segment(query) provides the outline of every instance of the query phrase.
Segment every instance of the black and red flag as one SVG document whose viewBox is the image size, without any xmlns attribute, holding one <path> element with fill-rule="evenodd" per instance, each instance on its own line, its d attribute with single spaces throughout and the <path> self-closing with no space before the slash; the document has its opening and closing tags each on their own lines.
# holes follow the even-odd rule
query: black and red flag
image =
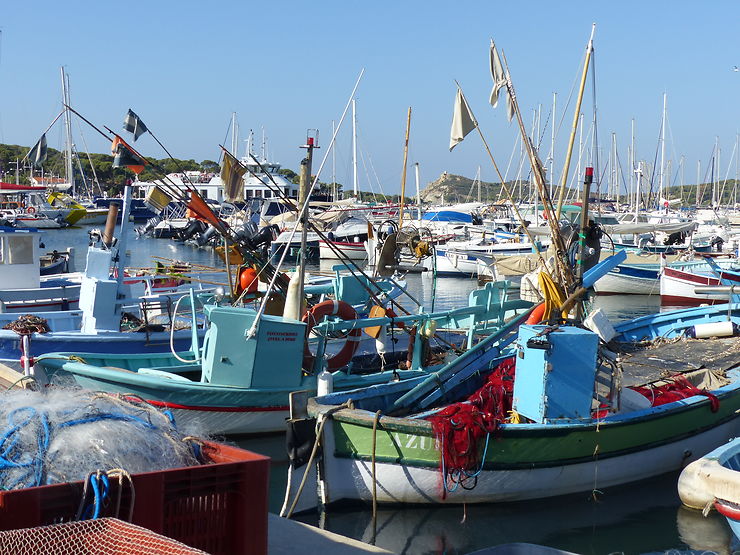
<svg viewBox="0 0 740 555">
<path fill-rule="evenodd" d="M 112 143 L 111 150 L 114 157 L 112 167 L 127 167 L 137 174 L 141 173 L 148 162 L 123 140 L 120 136 L 116 135 Z"/>
</svg>

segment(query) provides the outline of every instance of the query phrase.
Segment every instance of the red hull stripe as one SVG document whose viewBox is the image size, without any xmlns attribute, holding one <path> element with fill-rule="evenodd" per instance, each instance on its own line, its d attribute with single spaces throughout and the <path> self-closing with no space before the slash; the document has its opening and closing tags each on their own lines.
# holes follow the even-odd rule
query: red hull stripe
<svg viewBox="0 0 740 555">
<path fill-rule="evenodd" d="M 265 412 L 288 411 L 290 407 L 286 406 L 266 407 L 237 407 L 195 406 L 185 405 L 154 400 L 147 400 L 148 403 L 154 406 L 172 409 L 189 410 L 207 412 Z"/>
<path fill-rule="evenodd" d="M 726 303 L 727 299 L 689 297 L 668 295 L 661 295 L 661 304 L 665 306 L 697 306 L 705 304 L 709 305 Z"/>
<path fill-rule="evenodd" d="M 734 506 L 723 500 L 717 499 L 714 504 L 717 511 L 724 516 L 733 520 L 740 521 L 740 507 Z"/>
<path fill-rule="evenodd" d="M 6 305 L 6 309 L 9 310 L 27 309 L 34 308 L 54 306 L 60 306 L 65 303 L 61 301 L 55 301 L 57 302 L 43 303 L 36 303 L 30 304 L 22 303 L 10 304 Z M 69 300 L 68 303 L 70 305 L 74 304 L 78 304 L 78 299 L 73 300 Z"/>
<path fill-rule="evenodd" d="M 364 249 L 364 243 L 348 242 L 328 241 L 320 240 L 319 243 L 325 245 L 331 244 L 344 247 L 353 247 L 357 249 Z"/>
<path fill-rule="evenodd" d="M 704 285 L 719 285 L 719 280 L 714 277 L 698 275 L 666 267 L 664 268 L 664 272 L 667 277 L 671 277 L 693 283 Z M 722 272 L 720 274 L 723 279 L 734 282 L 740 281 L 740 279 L 733 275 Z"/>
</svg>

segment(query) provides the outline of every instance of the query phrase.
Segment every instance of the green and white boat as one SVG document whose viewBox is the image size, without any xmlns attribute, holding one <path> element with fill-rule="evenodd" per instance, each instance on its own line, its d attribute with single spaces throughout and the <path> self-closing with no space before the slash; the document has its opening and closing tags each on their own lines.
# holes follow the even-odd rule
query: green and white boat
<svg viewBox="0 0 740 555">
<path fill-rule="evenodd" d="M 674 471 L 740 433 L 740 356 L 737 335 L 740 318 L 740 304 L 725 304 L 646 316 L 618 325 L 608 345 L 593 332 L 569 323 L 549 326 L 521 325 L 518 331 L 515 356 L 501 352 L 502 343 L 511 340 L 504 332 L 494 334 L 432 376 L 322 396 L 292 407 L 291 428 L 304 432 L 303 442 L 312 443 L 314 435 L 304 433 L 307 427 L 318 433 L 315 458 L 301 457 L 311 449 L 293 449 L 283 515 L 345 500 L 398 504 L 477 503 L 525 500 L 602 489 Z M 494 394 L 480 403 L 485 383 Z"/>
</svg>

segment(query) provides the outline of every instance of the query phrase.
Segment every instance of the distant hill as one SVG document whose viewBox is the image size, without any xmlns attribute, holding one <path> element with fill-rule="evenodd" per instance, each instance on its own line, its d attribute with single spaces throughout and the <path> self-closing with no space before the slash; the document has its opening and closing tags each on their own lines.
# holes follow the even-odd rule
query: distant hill
<svg viewBox="0 0 740 555">
<path fill-rule="evenodd" d="M 420 194 L 423 202 L 434 204 L 448 204 L 468 202 L 475 202 L 478 198 L 478 186 L 473 179 L 445 172 L 437 179 L 429 183 Z M 481 202 L 495 202 L 501 199 L 501 183 L 480 182 Z M 513 182 L 506 182 L 509 187 L 513 187 Z M 527 182 L 523 182 L 523 186 L 528 186 Z"/>
<path fill-rule="evenodd" d="M 471 178 L 444 172 L 435 180 L 427 184 L 420 194 L 423 202 L 431 204 L 451 204 L 478 201 L 478 187 Z M 722 205 L 732 204 L 740 199 L 740 192 L 734 179 L 719 182 L 717 193 Z M 667 188 L 669 199 L 681 198 L 685 206 L 695 206 L 697 185 L 684 185 L 683 187 L 673 186 Z M 481 202 L 488 203 L 496 202 L 506 198 L 501 194 L 501 183 L 480 182 Z M 704 183 L 699 186 L 700 205 L 706 206 L 711 203 L 712 193 L 712 183 Z M 656 203 L 657 185 L 650 191 L 648 185 L 648 190 L 641 190 L 641 202 Z M 517 183 L 510 181 L 506 185 L 517 197 L 521 186 L 523 190 L 528 191 L 529 186 L 528 182 Z M 621 194 L 620 201 L 627 202 L 627 197 Z M 596 190 L 592 189 L 592 195 L 596 195 Z M 604 186 L 601 194 L 606 194 Z M 569 190 L 567 196 L 572 197 Z"/>
</svg>

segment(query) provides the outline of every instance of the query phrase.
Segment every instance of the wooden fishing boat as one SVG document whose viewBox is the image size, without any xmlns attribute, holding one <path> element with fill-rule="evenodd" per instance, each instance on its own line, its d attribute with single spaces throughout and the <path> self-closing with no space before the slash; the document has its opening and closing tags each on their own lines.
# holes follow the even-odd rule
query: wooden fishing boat
<svg viewBox="0 0 740 555">
<path fill-rule="evenodd" d="M 485 289 L 471 293 L 469 307 L 432 314 L 347 320 L 333 324 L 353 329 L 340 345 L 327 341 L 329 321 L 312 326 L 316 337 L 316 355 L 309 351 L 307 323 L 277 316 L 259 316 L 253 309 L 208 305 L 205 310 L 210 324 L 199 357 L 192 352 L 176 355 L 99 355 L 83 353 L 51 353 L 36 360 L 36 371 L 43 381 L 71 381 L 81 387 L 123 394 L 134 394 L 155 405 L 170 408 L 180 420 L 198 420 L 208 433 L 251 434 L 285 431 L 290 392 L 301 390 L 316 392 L 325 358 L 335 388 L 347 389 L 417 377 L 440 367 L 439 359 L 426 353 L 430 342 L 422 337 L 427 329 L 432 336 L 443 327 L 464 327 L 457 341 L 474 341 L 474 334 L 502 326 L 507 314 L 531 305 L 522 301 L 505 301 L 505 289 L 489 283 Z M 361 339 L 359 329 L 381 326 L 383 336 L 368 338 L 376 349 L 376 342 L 381 344 L 383 365 L 370 374 L 352 357 Z M 395 323 L 410 326 L 416 322 L 419 331 L 408 350 L 409 336 L 398 330 L 386 332 L 384 327 Z M 390 344 L 394 335 L 404 335 L 404 346 L 395 354 Z M 350 306 L 343 302 L 327 301 L 323 305 L 328 308 Z M 456 342 L 448 334 L 443 341 L 448 344 Z M 318 312 L 312 312 L 315 318 L 305 319 L 310 323 L 318 319 Z"/>
<path fill-rule="evenodd" d="M 725 517 L 736 538 L 740 539 L 740 438 L 736 438 L 712 451 L 686 467 L 679 476 L 678 489 L 679 495 L 684 505 L 696 509 L 705 510 L 713 506 L 719 513 Z"/>
<path fill-rule="evenodd" d="M 740 432 L 736 411 L 740 408 L 740 358 L 735 334 L 740 320 L 740 304 L 688 309 L 643 317 L 617 326 L 615 335 L 606 349 L 595 333 L 573 325 L 521 325 L 515 338 L 503 331 L 483 341 L 431 377 L 327 395 L 293 407 L 292 423 L 319 422 L 317 465 L 293 455 L 283 513 L 344 500 L 358 500 L 392 504 L 481 503 L 533 499 L 586 491 L 632 482 L 675 470 Z M 307 487 L 298 492 L 298 484 L 308 468 Z M 687 339 L 691 335 L 730 335 L 709 339 Z M 517 339 L 515 356 L 502 349 Z M 657 368 L 660 378 L 645 372 Z"/>
<path fill-rule="evenodd" d="M 623 264 L 618 266 L 606 275 L 594 285 L 595 291 L 600 294 L 633 294 L 652 295 L 660 292 L 660 279 L 661 265 L 658 263 L 655 264 L 647 263 L 645 264 Z"/>
<path fill-rule="evenodd" d="M 664 269 L 660 277 L 660 283 L 661 305 L 691 305 L 721 303 L 726 301 L 714 295 L 696 292 L 694 288 L 699 287 L 726 285 L 740 285 L 740 266 L 737 259 L 716 260 L 712 265 L 705 261 L 699 261 L 680 263 L 674 263 Z"/>
</svg>

